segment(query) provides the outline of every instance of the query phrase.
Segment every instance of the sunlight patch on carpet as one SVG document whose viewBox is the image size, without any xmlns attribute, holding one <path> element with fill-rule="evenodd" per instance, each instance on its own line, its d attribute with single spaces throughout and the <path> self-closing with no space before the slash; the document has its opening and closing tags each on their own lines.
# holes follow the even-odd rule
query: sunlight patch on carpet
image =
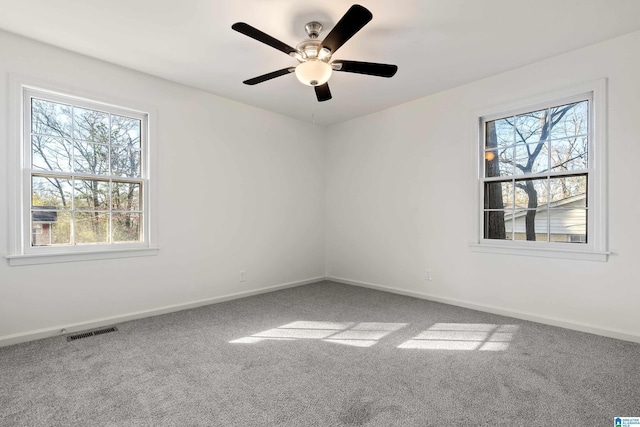
<svg viewBox="0 0 640 427">
<path fill-rule="evenodd" d="M 286 324 L 231 341 L 232 344 L 253 344 L 268 341 L 320 340 L 325 342 L 363 348 L 374 346 L 384 338 L 407 326 L 407 323 L 367 322 L 359 322 L 304 321 L 300 320 Z M 505 351 L 508 347 L 518 329 L 518 325 L 507 325 L 476 323 L 437 323 L 397 346 L 400 349 L 429 350 L 473 351 Z"/>
<path fill-rule="evenodd" d="M 399 345 L 397 348 L 406 349 L 436 350 L 489 351 L 502 351 L 506 350 L 513 339 L 515 333 L 518 329 L 518 325 L 476 324 L 454 323 L 437 323 L 409 340 Z"/>
<path fill-rule="evenodd" d="M 357 347 L 371 347 L 384 337 L 405 327 L 407 323 L 359 322 L 296 321 L 246 337 L 230 341 L 233 344 L 253 344 L 268 340 L 320 340 L 331 343 Z"/>
</svg>

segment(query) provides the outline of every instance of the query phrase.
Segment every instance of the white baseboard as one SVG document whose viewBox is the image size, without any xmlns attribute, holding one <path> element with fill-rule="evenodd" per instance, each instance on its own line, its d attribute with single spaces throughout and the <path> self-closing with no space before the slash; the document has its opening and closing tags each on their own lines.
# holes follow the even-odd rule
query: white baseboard
<svg viewBox="0 0 640 427">
<path fill-rule="evenodd" d="M 624 331 L 604 328 L 589 324 L 562 319 L 544 316 L 497 307 L 480 304 L 422 293 L 391 287 L 337 277 L 327 276 L 325 280 L 345 284 L 358 286 L 403 295 L 414 297 L 480 311 L 535 322 L 598 335 L 633 342 L 640 343 L 640 335 Z"/>
<path fill-rule="evenodd" d="M 107 317 L 66 325 L 60 325 L 56 327 L 40 329 L 17 334 L 9 335 L 0 337 L 0 347 L 6 346 L 49 337 L 63 335 L 60 330 L 65 329 L 67 334 L 116 324 L 132 320 L 164 314 L 232 300 L 294 287 L 300 286 L 317 282 L 324 281 L 325 277 L 317 277 L 299 281 L 291 282 L 249 291 L 242 292 L 180 304 L 173 305 L 121 315 Z"/>
</svg>

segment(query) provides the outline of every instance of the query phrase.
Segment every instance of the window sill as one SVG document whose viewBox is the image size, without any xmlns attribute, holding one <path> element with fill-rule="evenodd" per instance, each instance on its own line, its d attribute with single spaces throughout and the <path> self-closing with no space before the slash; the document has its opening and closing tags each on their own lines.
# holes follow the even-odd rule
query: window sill
<svg viewBox="0 0 640 427">
<path fill-rule="evenodd" d="M 160 248 L 154 247 L 152 248 L 145 248 L 125 249 L 81 252 L 69 252 L 51 253 L 31 254 L 9 255 L 5 257 L 8 261 L 10 266 L 16 266 L 71 262 L 97 260 L 151 256 L 156 256 Z"/>
<path fill-rule="evenodd" d="M 529 248 L 514 246 L 493 245 L 473 243 L 469 245 L 471 250 L 475 252 L 501 254 L 509 255 L 541 257 L 590 261 L 606 262 L 611 252 L 603 252 L 552 248 Z"/>
</svg>

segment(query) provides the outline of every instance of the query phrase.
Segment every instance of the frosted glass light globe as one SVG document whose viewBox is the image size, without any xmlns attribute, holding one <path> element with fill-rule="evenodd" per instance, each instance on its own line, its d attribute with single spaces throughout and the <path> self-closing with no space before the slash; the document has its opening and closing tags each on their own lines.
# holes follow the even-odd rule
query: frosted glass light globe
<svg viewBox="0 0 640 427">
<path fill-rule="evenodd" d="M 310 59 L 298 65 L 295 70 L 295 74 L 299 81 L 308 86 L 318 86 L 327 82 L 331 76 L 332 72 L 332 68 L 328 63 L 315 59 Z"/>
</svg>

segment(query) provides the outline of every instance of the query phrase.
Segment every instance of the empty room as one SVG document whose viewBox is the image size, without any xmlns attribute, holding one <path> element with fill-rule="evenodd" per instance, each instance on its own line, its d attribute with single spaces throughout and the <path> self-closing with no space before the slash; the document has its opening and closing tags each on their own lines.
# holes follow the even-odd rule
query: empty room
<svg viewBox="0 0 640 427">
<path fill-rule="evenodd" d="M 640 191 L 632 176 L 640 151 L 640 0 L 416 0 L 308 1 L 280 0 L 92 1 L 0 0 L 0 426 L 434 426 L 640 426 Z"/>
</svg>

